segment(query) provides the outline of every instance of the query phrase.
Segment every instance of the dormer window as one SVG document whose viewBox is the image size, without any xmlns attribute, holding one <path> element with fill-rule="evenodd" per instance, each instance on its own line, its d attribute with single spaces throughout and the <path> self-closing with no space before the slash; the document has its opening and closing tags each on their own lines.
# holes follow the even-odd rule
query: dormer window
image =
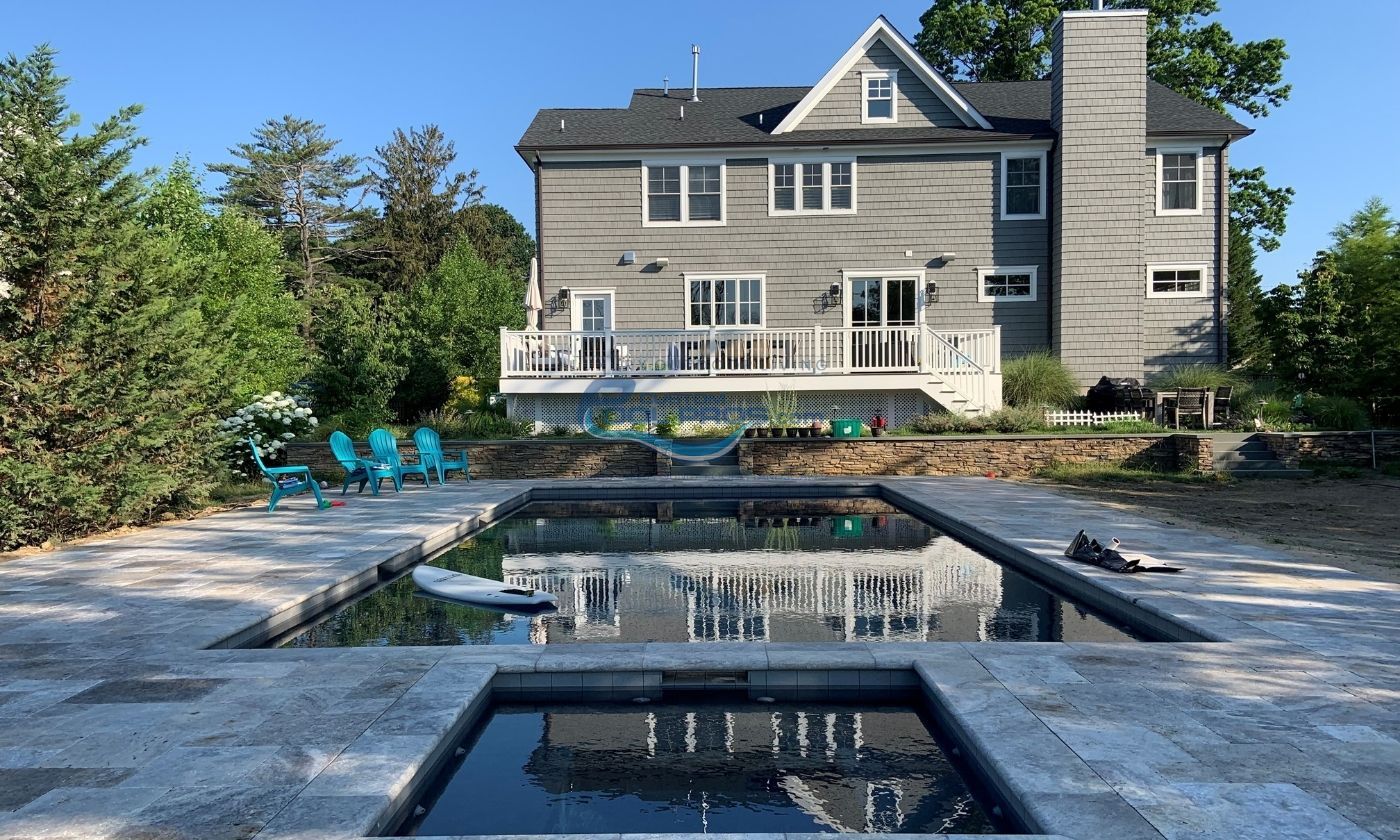
<svg viewBox="0 0 1400 840">
<path fill-rule="evenodd" d="M 863 92 L 862 105 L 862 123 L 891 123 L 896 122 L 897 71 L 882 70 L 880 71 L 863 71 L 861 75 Z"/>
</svg>

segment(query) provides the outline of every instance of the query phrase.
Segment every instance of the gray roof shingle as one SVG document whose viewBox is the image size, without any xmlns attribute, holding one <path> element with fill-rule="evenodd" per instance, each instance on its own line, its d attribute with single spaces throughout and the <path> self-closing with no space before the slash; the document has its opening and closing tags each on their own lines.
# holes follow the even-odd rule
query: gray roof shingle
<svg viewBox="0 0 1400 840">
<path fill-rule="evenodd" d="M 992 130 L 961 127 L 889 127 L 802 131 L 776 136 L 770 132 L 811 88 L 779 87 L 701 88 L 699 103 L 689 101 L 688 91 L 677 91 L 665 97 L 660 89 L 636 89 L 627 108 L 575 109 L 544 109 L 538 112 L 516 147 L 519 152 L 552 149 L 793 145 L 797 143 L 907 143 L 1037 139 L 1054 137 L 1050 124 L 1050 84 L 1048 80 L 1021 82 L 955 83 L 957 88 L 992 125 Z M 1155 82 L 1149 82 L 1147 94 L 1147 129 L 1150 134 L 1227 134 L 1238 138 L 1253 131 L 1225 115 L 1190 100 Z"/>
</svg>

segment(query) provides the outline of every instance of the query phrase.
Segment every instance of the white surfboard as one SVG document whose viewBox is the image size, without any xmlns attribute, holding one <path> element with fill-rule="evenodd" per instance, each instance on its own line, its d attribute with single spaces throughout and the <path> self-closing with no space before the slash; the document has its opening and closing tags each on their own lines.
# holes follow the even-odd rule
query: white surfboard
<svg viewBox="0 0 1400 840">
<path fill-rule="evenodd" d="M 557 598 L 554 594 L 537 590 L 511 587 L 502 582 L 429 566 L 419 566 L 413 570 L 412 577 L 415 584 L 426 592 L 453 600 L 503 606 L 541 606 L 557 603 Z"/>
</svg>

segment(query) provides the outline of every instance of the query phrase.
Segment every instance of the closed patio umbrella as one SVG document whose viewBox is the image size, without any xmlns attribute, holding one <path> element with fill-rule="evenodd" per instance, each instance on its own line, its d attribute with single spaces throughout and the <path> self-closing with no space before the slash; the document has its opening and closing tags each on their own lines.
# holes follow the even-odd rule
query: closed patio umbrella
<svg viewBox="0 0 1400 840">
<path fill-rule="evenodd" d="M 531 257 L 529 276 L 524 304 L 527 315 L 527 328 L 540 328 L 540 315 L 543 310 L 543 302 L 541 292 L 537 257 Z"/>
</svg>

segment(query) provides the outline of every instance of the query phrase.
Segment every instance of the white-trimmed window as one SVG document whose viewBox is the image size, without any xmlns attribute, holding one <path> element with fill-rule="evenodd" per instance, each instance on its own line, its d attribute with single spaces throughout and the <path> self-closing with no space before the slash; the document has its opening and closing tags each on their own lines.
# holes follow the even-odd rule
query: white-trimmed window
<svg viewBox="0 0 1400 840">
<path fill-rule="evenodd" d="M 876 123 L 892 123 L 897 121 L 897 71 L 889 70 L 872 70 L 861 72 L 862 96 L 862 122 L 867 124 Z"/>
<path fill-rule="evenodd" d="M 731 275 L 687 274 L 684 278 L 686 283 L 687 303 L 686 329 L 709 329 L 758 328 L 764 325 L 763 300 L 764 275 Z"/>
<path fill-rule="evenodd" d="M 1147 297 L 1203 297 L 1207 295 L 1206 280 L 1207 272 L 1204 264 L 1186 264 L 1182 265 L 1148 265 Z"/>
<path fill-rule="evenodd" d="M 725 166 L 722 161 L 685 163 L 645 162 L 642 168 L 643 226 L 694 225 L 724 225 L 725 187 Z"/>
<path fill-rule="evenodd" d="M 978 269 L 978 301 L 983 302 L 1030 302 L 1037 300 L 1038 270 L 1037 266 L 999 266 Z"/>
<path fill-rule="evenodd" d="M 1188 148 L 1157 148 L 1157 215 L 1199 215 L 1201 211 L 1201 165 L 1202 149 L 1198 147 Z"/>
<path fill-rule="evenodd" d="M 856 162 L 852 159 L 825 160 L 770 161 L 770 215 L 835 213 L 846 214 L 856 212 Z"/>
<path fill-rule="evenodd" d="M 1033 152 L 1003 153 L 1001 159 L 1001 219 L 1045 219 L 1046 152 Z"/>
</svg>

